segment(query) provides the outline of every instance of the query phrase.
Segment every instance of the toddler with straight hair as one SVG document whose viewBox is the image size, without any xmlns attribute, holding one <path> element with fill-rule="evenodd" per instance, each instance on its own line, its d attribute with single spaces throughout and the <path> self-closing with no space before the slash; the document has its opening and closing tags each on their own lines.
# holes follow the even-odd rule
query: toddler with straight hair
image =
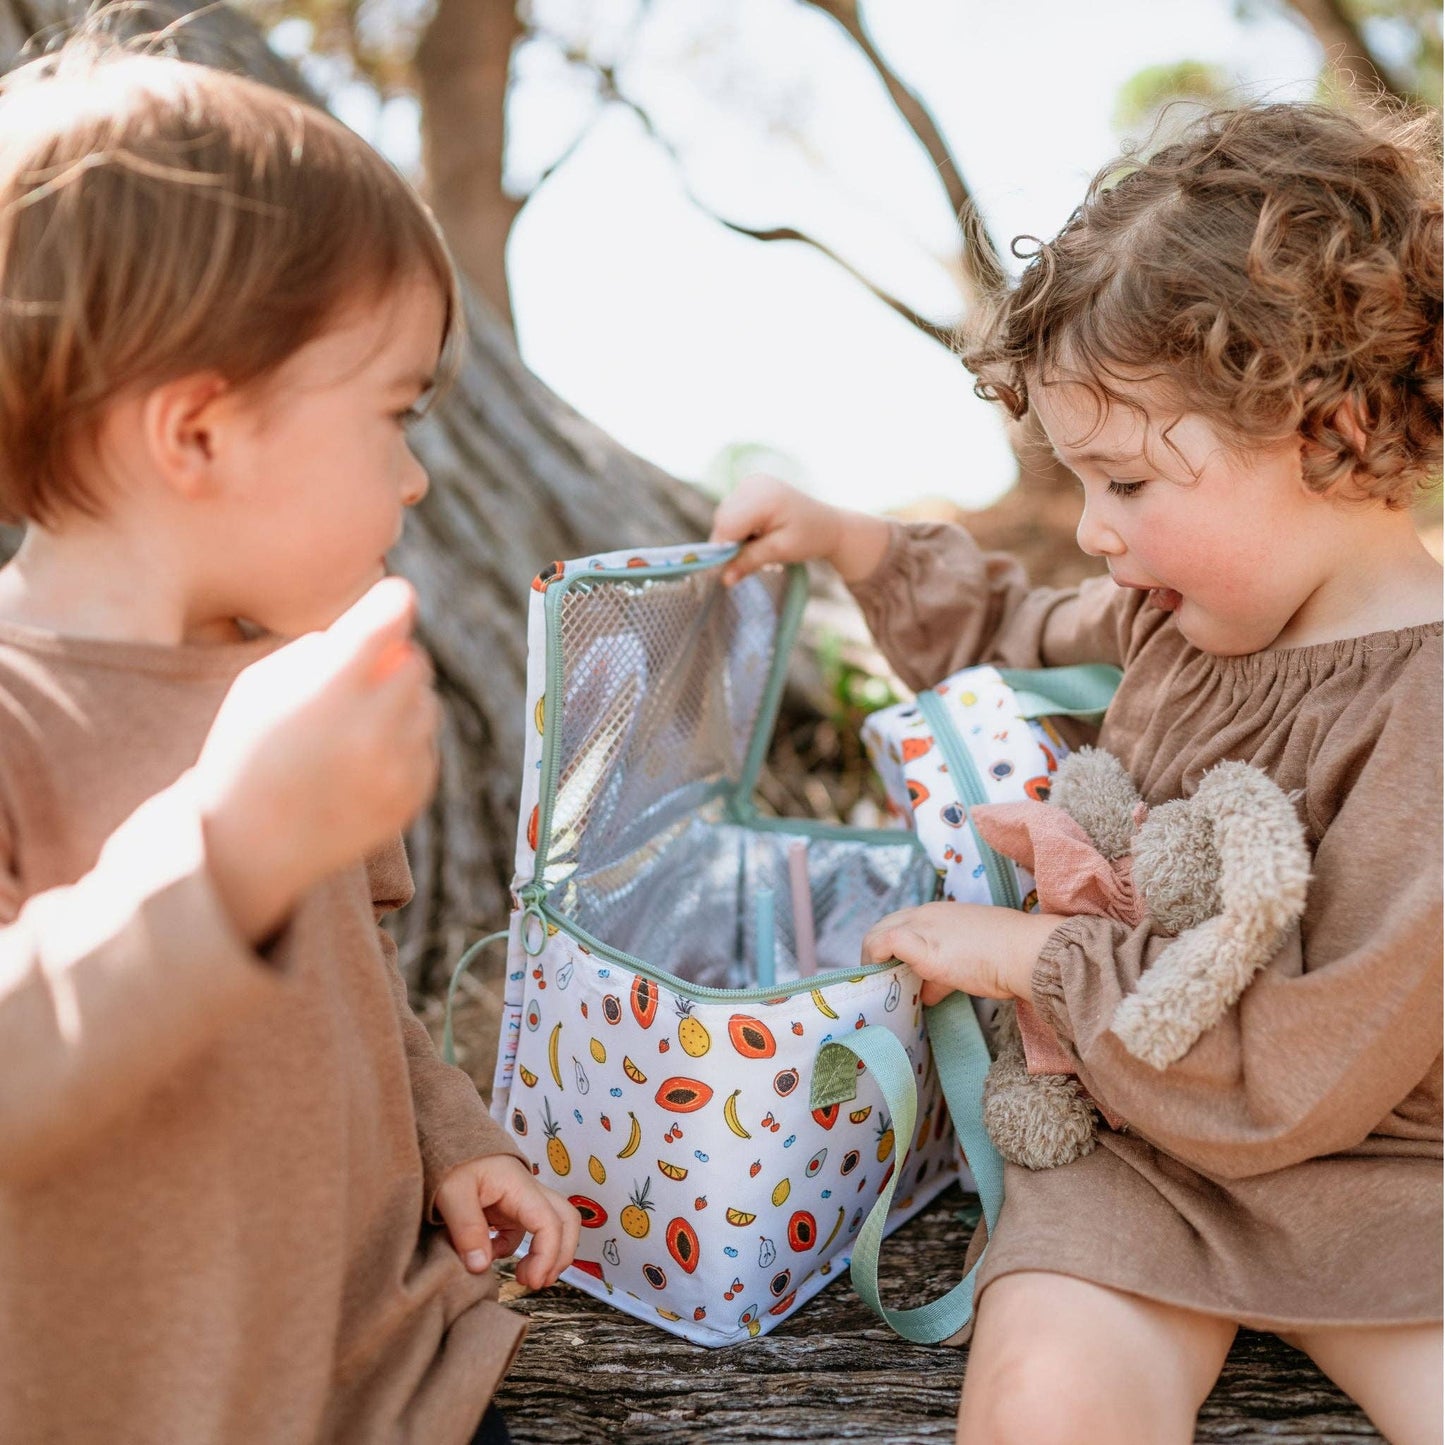
<svg viewBox="0 0 1445 1445">
<path fill-rule="evenodd" d="M 453 269 L 432 219 L 402 179 L 359 139 L 325 114 L 261 84 L 85 35 L 9 75 L 0 90 L 0 512 L 27 529 L 0 582 L 0 1438 L 9 1441 L 460 1443 L 471 1439 L 525 1329 L 499 1302 L 491 1263 L 533 1233 L 517 1277 L 534 1288 L 552 1282 L 573 1256 L 577 1211 L 534 1179 L 463 1073 L 442 1063 L 410 1008 L 382 916 L 408 902 L 412 883 L 399 835 L 434 786 L 437 706 L 407 584 L 385 576 L 384 557 L 427 484 L 406 432 L 455 349 L 462 321 Z M 475 1439 L 506 1439 L 491 1410 Z"/>
<path fill-rule="evenodd" d="M 864 942 L 866 960 L 903 959 L 923 977 L 926 1002 L 953 990 L 1028 1000 L 1057 1033 L 1094 1100 L 1126 1123 L 1075 1163 L 1039 1173 L 1008 1165 L 1005 1203 L 978 1280 L 976 1325 L 958 1421 L 965 1442 L 1184 1442 L 1241 1324 L 1278 1333 L 1308 1353 L 1397 1445 L 1441 1439 L 1441 568 L 1419 540 L 1409 506 L 1438 477 L 1441 458 L 1441 220 L 1438 133 L 1423 120 L 1276 104 L 1210 114 L 1151 156 L 1125 155 L 1098 174 L 1082 206 L 999 295 L 963 348 L 979 392 L 1019 419 L 1031 413 L 1084 492 L 1077 542 L 1112 574 L 1068 590 L 1032 589 L 1009 557 L 982 554 L 961 527 L 898 524 L 830 507 L 767 478 L 748 481 L 718 509 L 714 538 L 742 542 L 733 577 L 770 562 L 827 558 L 850 584 L 887 658 L 915 689 L 974 663 L 1023 668 L 1106 661 L 1125 671 L 1099 733 L 1151 806 L 1191 793 L 1206 770 L 1229 758 L 1252 762 L 1295 798 L 1314 864 L 1305 916 L 1235 1005 L 1179 1062 L 1159 1071 L 1133 1058 L 1109 1029 L 1117 1006 L 1169 940 L 1151 927 L 938 902 L 884 918 Z"/>
</svg>

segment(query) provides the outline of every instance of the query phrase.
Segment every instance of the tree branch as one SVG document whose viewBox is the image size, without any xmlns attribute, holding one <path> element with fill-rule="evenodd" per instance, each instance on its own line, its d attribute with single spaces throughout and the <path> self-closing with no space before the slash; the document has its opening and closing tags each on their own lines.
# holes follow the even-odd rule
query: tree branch
<svg viewBox="0 0 1445 1445">
<path fill-rule="evenodd" d="M 662 134 L 648 111 L 637 101 L 623 93 L 618 87 L 614 69 L 577 52 L 568 52 L 567 59 L 591 69 L 597 81 L 600 99 L 622 105 L 639 120 L 649 136 L 668 156 L 673 163 L 681 186 L 690 203 L 712 220 L 733 232 L 763 242 L 792 241 L 811 247 L 837 265 L 881 302 L 932 340 L 952 349 L 954 327 L 933 322 L 878 285 L 825 243 L 794 227 L 755 228 L 730 220 L 702 201 L 687 183 L 685 167 L 675 145 Z"/>
<path fill-rule="evenodd" d="M 924 101 L 906 85 L 880 53 L 861 18 L 857 0 L 803 0 L 835 21 L 857 46 L 882 81 L 898 113 L 921 144 L 932 163 L 961 231 L 960 260 L 970 303 L 997 288 L 1006 273 L 1002 258 L 988 233 L 953 152 Z"/>
<path fill-rule="evenodd" d="M 1383 64 L 1373 52 L 1356 21 L 1347 12 L 1339 0 L 1287 0 L 1287 4 L 1306 24 L 1324 50 L 1327 66 L 1333 69 L 1349 89 L 1367 96 L 1382 93 L 1408 103 L 1419 103 L 1419 98 L 1391 77 Z"/>
</svg>

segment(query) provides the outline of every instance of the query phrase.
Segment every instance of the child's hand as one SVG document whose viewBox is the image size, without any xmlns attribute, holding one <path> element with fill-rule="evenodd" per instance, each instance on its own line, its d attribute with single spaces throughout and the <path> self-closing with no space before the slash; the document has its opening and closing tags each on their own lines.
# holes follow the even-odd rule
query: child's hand
<svg viewBox="0 0 1445 1445">
<path fill-rule="evenodd" d="M 538 1182 L 518 1158 L 500 1154 L 471 1160 L 450 1170 L 438 1188 L 434 1205 L 446 1224 L 452 1243 L 468 1269 L 476 1274 L 486 1270 L 494 1260 L 512 1254 L 528 1231 L 533 1235 L 529 1253 L 517 1264 L 516 1279 L 532 1290 L 553 1284 L 575 1256 L 580 1232 L 580 1214 L 563 1197 Z"/>
<path fill-rule="evenodd" d="M 309 887 L 345 865 L 358 861 L 401 831 L 424 805 L 434 786 L 437 769 L 435 737 L 439 716 L 429 660 L 409 639 L 415 616 L 415 594 L 402 579 L 388 578 L 376 584 L 329 628 L 292 642 L 241 672 L 223 701 L 194 770 L 214 882 L 240 930 L 254 942 L 270 934 Z"/>
<path fill-rule="evenodd" d="M 882 559 L 888 545 L 889 527 L 882 519 L 828 505 L 775 478 L 760 475 L 748 477 L 717 507 L 711 537 L 712 542 L 743 542 L 742 550 L 723 572 L 723 580 L 728 586 L 767 564 L 821 560 L 831 563 L 845 581 L 858 581 L 869 575 Z"/>
<path fill-rule="evenodd" d="M 895 958 L 910 966 L 924 981 L 921 1000 L 929 1006 L 956 989 L 987 998 L 1031 998 L 1033 969 L 1048 937 L 1064 919 L 1055 915 L 1029 914 L 1002 907 L 951 902 L 934 902 L 890 914 L 873 926 L 863 939 L 862 956 L 864 963 L 883 963 Z"/>
</svg>

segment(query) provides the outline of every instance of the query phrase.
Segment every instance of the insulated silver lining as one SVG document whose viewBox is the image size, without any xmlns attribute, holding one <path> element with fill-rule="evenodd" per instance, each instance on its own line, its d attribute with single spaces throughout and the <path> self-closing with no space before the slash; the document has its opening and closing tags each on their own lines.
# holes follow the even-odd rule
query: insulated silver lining
<svg viewBox="0 0 1445 1445">
<path fill-rule="evenodd" d="M 805 840 L 819 972 L 857 967 L 864 932 L 885 913 L 931 899 L 936 883 L 935 870 L 909 834 L 900 831 L 897 843 L 866 843 L 853 839 L 755 829 L 725 821 L 717 802 L 660 832 L 626 858 L 598 872 L 574 873 L 552 904 L 600 940 L 694 984 L 718 988 L 757 987 L 758 895 L 766 887 L 774 892 L 776 980 L 782 984 L 799 978 L 788 856 L 790 842 Z"/>
<path fill-rule="evenodd" d="M 604 943 L 697 985 L 721 988 L 757 987 L 757 897 L 764 887 L 775 893 L 775 978 L 782 984 L 798 977 L 788 858 L 788 843 L 805 837 L 819 971 L 857 967 L 863 932 L 884 913 L 933 897 L 936 873 L 910 834 L 899 832 L 897 844 L 753 828 L 728 819 L 723 800 L 740 776 L 768 679 L 787 586 L 786 572 L 769 568 L 727 590 L 713 568 L 652 578 L 581 581 L 566 588 L 559 599 L 562 676 L 557 791 L 552 813 L 545 874 L 552 906 Z"/>
<path fill-rule="evenodd" d="M 575 871 L 603 870 L 705 803 L 739 777 L 768 678 L 787 582 L 780 568 L 753 575 L 729 590 L 721 585 L 719 568 L 635 581 L 624 579 L 575 583 L 562 593 L 559 631 L 564 684 L 560 721 L 558 784 L 547 852 L 546 882 L 555 887 Z"/>
</svg>

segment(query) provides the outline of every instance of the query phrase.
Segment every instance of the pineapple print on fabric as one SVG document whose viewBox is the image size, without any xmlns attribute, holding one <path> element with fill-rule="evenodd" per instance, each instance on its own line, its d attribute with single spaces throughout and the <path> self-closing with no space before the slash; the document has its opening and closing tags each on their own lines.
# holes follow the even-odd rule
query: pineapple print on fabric
<svg viewBox="0 0 1445 1445">
<path fill-rule="evenodd" d="M 952 1180 L 956 1166 L 953 1135 L 922 1032 L 917 981 L 903 969 L 863 976 L 845 985 L 761 1001 L 696 1000 L 586 952 L 565 934 L 556 934 L 530 967 L 507 1123 L 540 1180 L 568 1196 L 583 1218 L 577 1259 L 566 1279 L 628 1312 L 700 1343 L 719 1345 L 764 1333 L 846 1268 L 851 1241 L 908 1144 L 906 1175 L 889 1227 L 905 1220 Z M 814 1111 L 809 1108 L 812 1061 L 822 1043 L 869 1022 L 892 1027 L 914 1059 L 920 1094 L 919 1127 L 913 1140 L 899 1141 L 869 1076 L 860 1075 L 856 1100 Z"/>
</svg>

